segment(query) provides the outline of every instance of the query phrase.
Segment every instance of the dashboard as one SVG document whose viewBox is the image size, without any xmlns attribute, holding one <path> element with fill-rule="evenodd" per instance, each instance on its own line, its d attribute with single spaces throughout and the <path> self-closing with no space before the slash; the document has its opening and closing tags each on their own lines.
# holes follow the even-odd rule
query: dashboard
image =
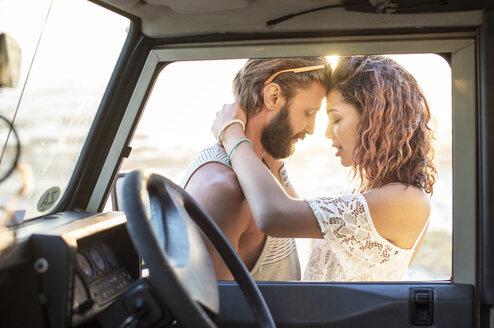
<svg viewBox="0 0 494 328">
<path fill-rule="evenodd" d="M 90 318 L 97 312 L 106 307 L 113 300 L 127 290 L 135 280 L 131 275 L 128 268 L 124 265 L 127 254 L 123 254 L 112 238 L 122 239 L 113 232 L 100 235 L 95 235 L 80 241 L 75 255 L 75 269 L 73 281 L 72 310 L 72 322 L 76 324 Z"/>
<path fill-rule="evenodd" d="M 133 280 L 126 268 L 120 266 L 113 250 L 105 241 L 96 240 L 87 247 L 76 252 L 76 272 L 74 276 L 74 284 L 73 309 L 74 313 L 83 313 L 96 302 L 100 307 L 126 290 Z"/>
<path fill-rule="evenodd" d="M 126 216 L 121 212 L 97 213 L 64 212 L 39 219 L 32 223 L 24 226 L 16 232 L 18 242 L 9 254 L 2 260 L 0 270 L 0 293 L 4 295 L 15 293 L 16 298 L 10 298 L 10 302 L 17 302 L 6 307 L 13 310 L 0 317 L 0 327 L 16 326 L 37 327 L 42 321 L 46 327 L 98 327 L 100 318 L 113 316 L 106 314 L 120 296 L 138 283 L 142 285 L 140 259 L 135 250 L 126 229 Z"/>
</svg>

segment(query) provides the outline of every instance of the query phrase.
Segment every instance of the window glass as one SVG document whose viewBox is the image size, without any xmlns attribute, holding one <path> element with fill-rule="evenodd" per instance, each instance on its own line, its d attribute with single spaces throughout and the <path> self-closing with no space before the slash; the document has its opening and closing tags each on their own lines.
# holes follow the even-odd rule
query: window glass
<svg viewBox="0 0 494 328">
<path fill-rule="evenodd" d="M 0 32 L 8 33 L 20 46 L 22 53 L 20 82 L 15 89 L 0 88 L 0 114 L 12 121 L 18 133 L 21 146 L 20 168 L 0 185 L 0 207 L 13 212 L 13 221 L 18 222 L 50 212 L 61 198 L 70 180 L 96 113 L 129 31 L 129 20 L 88 1 L 78 0 L 31 1 L 3 0 L 0 4 Z M 8 133 L 2 134 L 1 147 L 12 147 L 12 139 Z M 18 200 L 15 196 L 24 183 L 25 189 L 23 195 Z M 6 164 L 8 158 L 3 158 L 1 165 Z"/>
<path fill-rule="evenodd" d="M 151 168 L 180 183 L 187 167 L 198 152 L 205 147 L 215 142 L 210 130 L 215 114 L 223 104 L 233 102 L 231 84 L 236 72 L 242 67 L 246 59 L 230 60 L 184 62 L 172 63 L 163 69 L 155 85 L 131 144 L 132 148 L 131 156 L 123 162 L 121 173 L 141 168 Z M 435 54 L 414 54 L 412 55 L 388 55 L 405 67 L 417 80 L 429 101 L 436 129 L 435 162 L 438 168 L 438 177 L 431 200 L 431 221 L 423 243 L 405 278 L 407 280 L 451 279 L 452 244 L 452 137 L 451 70 L 446 60 Z M 323 136 L 329 119 L 324 109 L 317 114 L 315 134 L 297 143 L 295 154 L 285 160 L 291 181 L 300 195 L 305 198 L 335 194 L 344 191 L 352 192 L 349 180 L 349 169 L 342 167 L 329 140 Z M 303 273 L 307 260 L 306 250 L 310 241 L 301 238 L 297 243 Z"/>
</svg>

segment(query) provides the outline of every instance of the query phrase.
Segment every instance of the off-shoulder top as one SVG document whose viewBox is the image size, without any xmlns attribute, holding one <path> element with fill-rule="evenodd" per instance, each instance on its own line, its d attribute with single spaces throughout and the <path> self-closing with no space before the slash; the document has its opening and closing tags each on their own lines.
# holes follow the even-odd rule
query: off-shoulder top
<svg viewBox="0 0 494 328">
<path fill-rule="evenodd" d="M 306 200 L 314 213 L 324 238 L 312 241 L 308 263 L 302 279 L 310 281 L 392 281 L 401 280 L 405 274 L 414 251 L 428 225 L 428 221 L 411 249 L 405 249 L 398 247 L 379 235 L 373 224 L 365 198 L 360 194 L 352 194 L 334 197 L 324 197 Z"/>
</svg>

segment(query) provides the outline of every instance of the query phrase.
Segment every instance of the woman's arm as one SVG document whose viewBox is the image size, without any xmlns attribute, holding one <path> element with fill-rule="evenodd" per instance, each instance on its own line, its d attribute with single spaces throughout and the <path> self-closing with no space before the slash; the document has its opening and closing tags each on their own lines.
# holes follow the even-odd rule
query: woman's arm
<svg viewBox="0 0 494 328">
<path fill-rule="evenodd" d="M 248 142 L 242 142 L 236 147 L 231 156 L 231 163 L 248 203 L 253 216 L 259 229 L 264 233 L 271 236 L 280 237 L 322 238 L 321 230 L 309 205 L 304 200 L 290 198 L 277 180 L 273 176 L 254 152 Z M 229 153 L 236 143 L 242 139 L 246 138 L 240 124 L 233 124 L 224 131 L 221 139 L 227 153 Z M 232 115 L 233 111 L 224 110 L 218 114 L 212 129 L 215 136 L 225 123 L 238 116 Z"/>
</svg>

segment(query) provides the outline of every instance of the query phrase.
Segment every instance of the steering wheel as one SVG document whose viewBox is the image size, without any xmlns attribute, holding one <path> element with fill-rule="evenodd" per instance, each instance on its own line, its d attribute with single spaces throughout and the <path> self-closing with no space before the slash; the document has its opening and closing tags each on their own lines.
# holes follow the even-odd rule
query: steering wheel
<svg viewBox="0 0 494 328">
<path fill-rule="evenodd" d="M 185 190 L 165 177 L 154 173 L 137 170 L 127 174 L 123 182 L 122 195 L 122 206 L 127 218 L 127 228 L 137 252 L 141 255 L 149 270 L 149 283 L 152 287 L 161 306 L 170 311 L 175 319 L 184 327 L 216 327 L 207 312 L 219 314 L 219 293 L 212 263 L 201 236 L 195 226 L 199 227 L 216 249 L 228 267 L 248 302 L 259 326 L 264 327 L 275 327 L 274 321 L 266 303 L 244 264 L 216 224 Z"/>
</svg>

